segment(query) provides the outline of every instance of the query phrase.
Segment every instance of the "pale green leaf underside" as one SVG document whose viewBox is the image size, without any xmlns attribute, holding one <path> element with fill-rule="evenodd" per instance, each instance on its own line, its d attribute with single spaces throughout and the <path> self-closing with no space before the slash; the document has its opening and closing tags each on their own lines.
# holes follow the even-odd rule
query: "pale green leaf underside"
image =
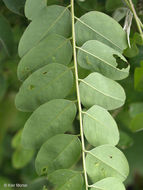
<svg viewBox="0 0 143 190">
<path fill-rule="evenodd" d="M 49 35 L 36 46 L 29 51 L 21 60 L 18 66 L 18 70 L 17 71 L 19 80 L 24 80 L 32 73 L 43 66 L 53 62 L 62 64 L 67 65 L 70 63 L 72 56 L 72 47 L 70 41 L 70 39 L 65 39 L 65 38 L 61 36 L 56 34 L 51 34 L 53 35 Z"/>
<path fill-rule="evenodd" d="M 70 127 L 75 117 L 76 113 L 76 107 L 74 103 L 68 100 L 60 99 L 56 99 L 58 100 L 52 100 L 47 103 L 44 104 L 37 109 L 31 116 L 25 124 L 22 136 L 22 145 L 26 148 L 32 148 L 30 149 L 38 148 L 47 140 L 51 137 L 57 134 L 61 133 L 65 133 Z"/>
<path fill-rule="evenodd" d="M 71 34 L 71 18 L 70 11 L 66 8 L 61 6 L 55 5 L 51 5 L 53 6 L 49 6 L 42 11 L 39 17 L 36 17 L 29 25 L 25 31 L 20 41 L 19 46 L 19 56 L 21 57 L 26 54 L 29 50 L 33 48 L 42 40 L 48 35 L 54 33 L 61 35 L 65 37 L 69 37 Z"/>
<path fill-rule="evenodd" d="M 114 19 L 103 13 L 95 11 L 90 11 L 92 12 L 87 13 L 84 15 L 79 19 L 77 21 L 75 25 L 76 38 L 76 42 L 78 46 L 82 46 L 86 41 L 91 40 L 97 40 L 115 49 L 120 52 L 124 52 L 123 51 L 127 46 L 126 34 L 124 30 L 122 28 L 119 23 L 114 20 Z"/>
<path fill-rule="evenodd" d="M 58 170 L 49 175 L 48 174 L 48 179 L 51 183 L 55 185 L 55 190 L 82 190 L 83 183 L 83 179 L 82 175 L 78 172 L 77 172 L 70 170 L 65 169 L 62 169 Z"/>
<path fill-rule="evenodd" d="M 108 111 L 107 111 L 103 108 L 96 105 L 95 105 L 85 112 L 83 120 L 84 132 L 86 138 L 91 145 L 96 146 L 102 145 L 105 144 L 117 145 L 119 140 L 119 134 L 116 122 L 114 120 Z"/>
<path fill-rule="evenodd" d="M 44 9 L 47 5 L 47 0 L 35 0 L 37 1 L 33 0 L 26 0 L 25 7 L 25 15 L 28 19 L 33 20 L 42 10 L 43 12 L 43 7 Z"/>
<path fill-rule="evenodd" d="M 102 43 L 98 41 L 94 40 L 90 40 L 85 43 L 84 44 L 81 48 L 77 48 L 79 49 L 78 54 L 78 62 L 80 66 L 86 69 L 88 69 L 92 71 L 96 71 L 104 75 L 109 78 L 113 79 L 114 80 L 119 80 L 123 79 L 127 77 L 129 73 L 129 67 L 128 63 L 126 63 L 128 68 L 124 69 L 125 68 L 121 69 L 117 68 L 117 64 L 118 65 L 114 56 L 115 55 L 116 55 L 122 59 L 122 60 L 126 62 L 128 61 L 117 51 Z"/>
<path fill-rule="evenodd" d="M 63 65 L 55 63 L 52 63 L 47 65 L 36 71 L 25 80 L 20 88 L 15 100 L 17 109 L 21 110 L 22 111 L 33 111 L 37 108 L 42 104 L 50 100 L 60 98 L 64 98 L 67 96 L 71 89 L 73 84 L 73 75 L 71 69 Z"/>
<path fill-rule="evenodd" d="M 56 170 L 61 169 L 67 169 L 69 168 L 78 161 L 79 158 L 81 153 L 81 145 L 80 141 L 77 136 L 65 134 L 59 134 L 61 135 L 57 135 L 51 138 L 43 144 L 38 153 L 35 163 L 36 170 L 39 176 L 45 173 L 48 174 Z"/>
<path fill-rule="evenodd" d="M 87 172 L 92 181 L 92 182 L 96 182 L 107 177 L 115 177 L 123 181 L 127 178 L 129 172 L 129 168 L 128 163 L 124 155 L 120 150 L 115 147 L 111 145 L 101 145 L 103 146 L 98 146 L 98 147 L 91 150 L 88 154 L 86 158 L 86 164 Z"/>
<path fill-rule="evenodd" d="M 122 182 L 116 178 L 112 177 L 107 177 L 109 178 L 106 178 L 102 180 L 97 182 L 98 183 L 93 184 L 94 188 L 93 186 L 90 190 L 125 190 L 125 188 Z"/>
<path fill-rule="evenodd" d="M 108 110 L 113 110 L 123 105 L 125 101 L 125 93 L 122 87 L 116 82 L 103 76 L 103 75 L 94 72 L 87 76 L 85 79 L 81 80 L 80 85 L 80 90 L 81 100 L 82 104 L 86 107 L 90 107 L 96 104 Z"/>
</svg>

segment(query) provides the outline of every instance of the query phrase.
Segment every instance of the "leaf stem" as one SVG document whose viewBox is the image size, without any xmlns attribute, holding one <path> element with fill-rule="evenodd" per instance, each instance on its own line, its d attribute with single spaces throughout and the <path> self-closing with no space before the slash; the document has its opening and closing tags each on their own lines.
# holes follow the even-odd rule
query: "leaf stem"
<svg viewBox="0 0 143 190">
<path fill-rule="evenodd" d="M 88 190 L 88 180 L 86 168 L 85 157 L 85 148 L 84 135 L 83 130 L 82 113 L 81 101 L 80 96 L 79 86 L 78 77 L 79 79 L 78 75 L 77 60 L 76 50 L 75 29 L 75 24 L 74 7 L 74 0 L 71 0 L 71 7 L 72 23 L 72 31 L 73 47 L 73 54 L 74 58 L 75 74 L 76 89 L 77 95 L 78 106 L 79 112 L 80 128 L 81 141 L 82 147 L 82 154 L 83 166 L 84 176 L 85 180 L 86 190 Z"/>
</svg>

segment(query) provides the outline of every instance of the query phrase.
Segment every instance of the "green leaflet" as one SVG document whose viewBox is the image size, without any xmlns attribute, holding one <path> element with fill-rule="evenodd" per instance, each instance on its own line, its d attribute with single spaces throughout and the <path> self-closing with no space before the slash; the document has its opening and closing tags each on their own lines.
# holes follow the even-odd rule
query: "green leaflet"
<svg viewBox="0 0 143 190">
<path fill-rule="evenodd" d="M 8 22 L 5 17 L 4 18 L 1 14 L 0 17 L 0 27 L 1 25 L 0 30 L 0 45 L 1 43 L 5 51 L 8 55 L 11 55 L 13 52 L 13 46 L 14 44 L 12 31 L 10 26 Z"/>
<path fill-rule="evenodd" d="M 36 170 L 39 176 L 40 175 L 45 174 L 49 174 L 54 171 L 60 169 L 64 169 L 69 168 L 78 161 L 79 158 L 81 153 L 81 144 L 77 136 L 65 134 L 59 134 L 61 135 L 57 135 L 51 138 L 43 144 L 39 152 L 38 153 L 35 163 Z"/>
<path fill-rule="evenodd" d="M 22 147 L 18 147 L 20 148 L 17 148 L 13 154 L 12 159 L 12 164 L 14 168 L 18 169 L 22 168 L 28 164 L 32 159 L 34 155 L 35 152 L 32 150 L 26 150 Z"/>
<path fill-rule="evenodd" d="M 92 185 L 95 186 L 90 189 L 91 190 L 110 190 L 108 189 L 113 190 L 125 190 L 125 189 L 124 185 L 120 182 L 121 181 L 116 178 L 112 177 L 107 177 L 109 178 L 106 178 Z"/>
<path fill-rule="evenodd" d="M 51 34 L 53 35 L 49 35 L 36 46 L 27 53 L 21 60 L 18 66 L 18 72 L 17 70 L 19 80 L 24 80 L 32 73 L 43 66 L 53 62 L 62 64 L 67 65 L 70 63 L 72 56 L 72 47 L 70 41 L 70 39 L 66 39 L 63 37 L 56 34 Z"/>
<path fill-rule="evenodd" d="M 122 7 L 124 5 L 122 1 L 118 0 L 114 1 L 115 0 L 107 0 L 106 3 L 105 7 L 107 11 L 113 11 L 119 7 Z"/>
<path fill-rule="evenodd" d="M 19 130 L 13 138 L 12 140 L 12 144 L 11 142 L 13 148 L 18 148 L 20 144 L 21 140 L 22 130 Z"/>
<path fill-rule="evenodd" d="M 124 7 L 120 7 L 116 9 L 113 14 L 113 18 L 118 22 L 119 22 L 126 16 L 128 9 L 129 8 Z"/>
<path fill-rule="evenodd" d="M 84 106 L 89 108 L 90 107 L 96 104 L 108 110 L 112 110 L 122 106 L 124 104 L 125 100 L 125 93 L 122 87 L 116 82 L 110 79 L 109 79 L 98 73 L 92 73 L 85 78 L 86 79 L 81 80 L 79 88 L 80 86 L 81 101 Z"/>
<path fill-rule="evenodd" d="M 29 50 L 36 46 L 42 40 L 48 35 L 54 33 L 61 35 L 62 35 L 65 37 L 69 37 L 71 33 L 71 18 L 70 13 L 68 9 L 64 7 L 56 5 L 51 5 L 53 6 L 49 6 L 41 12 L 40 16 L 33 20 L 29 25 L 25 31 L 20 41 L 19 46 L 19 56 L 21 57 L 26 54 Z"/>
<path fill-rule="evenodd" d="M 49 183 L 48 184 L 47 177 L 46 176 L 42 176 L 42 177 L 37 178 L 31 181 L 30 182 L 28 185 L 27 190 L 45 190 L 43 189 L 45 185 L 47 187 Z"/>
<path fill-rule="evenodd" d="M 94 105 L 94 106 L 84 113 L 83 123 L 84 129 L 84 133 L 86 138 L 90 144 L 94 146 L 98 146 L 104 144 L 106 144 L 117 145 L 119 140 L 119 134 L 116 122 L 114 120 L 112 117 L 104 108 Z"/>
<path fill-rule="evenodd" d="M 120 150 L 115 147 L 111 145 L 101 145 L 103 146 L 98 146 L 98 147 L 91 150 L 87 155 L 86 160 L 86 164 L 87 172 L 92 181 L 92 182 L 96 182 L 107 177 L 115 177 L 123 181 L 127 178 L 129 172 L 129 168 L 128 163 L 124 155 Z"/>
<path fill-rule="evenodd" d="M 84 68 L 92 71 L 96 71 L 99 72 L 107 77 L 108 77 L 114 80 L 120 80 L 127 77 L 129 73 L 129 66 L 126 59 L 117 51 L 104 44 L 99 41 L 94 40 L 90 40 L 83 44 L 84 45 L 80 48 L 77 49 L 79 49 L 78 54 L 77 56 L 79 65 Z M 120 67 L 121 63 L 117 63 L 116 60 L 115 55 L 119 57 L 126 63 L 123 64 L 125 64 L 123 68 L 121 70 Z"/>
<path fill-rule="evenodd" d="M 61 169 L 59 170 L 58 170 L 49 175 L 48 174 L 48 179 L 51 183 L 55 185 L 56 189 L 54 190 L 82 190 L 83 183 L 83 179 L 82 175 L 78 172 L 77 172 L 70 170 L 65 169 Z"/>
<path fill-rule="evenodd" d="M 88 11 L 93 10 L 98 10 L 103 9 L 104 4 L 103 6 L 103 2 L 100 1 L 102 0 L 86 0 L 82 1 L 80 0 L 76 0 L 76 1 L 79 5 L 79 6 Z"/>
<path fill-rule="evenodd" d="M 26 0 L 25 7 L 25 15 L 28 19 L 33 20 L 42 10 L 43 12 L 43 8 L 46 8 L 47 4 L 47 0 L 35 0 L 37 1 L 33 0 Z"/>
<path fill-rule="evenodd" d="M 25 80 L 20 89 L 18 94 L 17 94 L 15 102 L 16 102 L 16 106 L 19 110 L 24 111 L 33 111 L 37 108 L 42 104 L 50 100 L 60 98 L 64 98 L 67 96 L 71 89 L 73 84 L 73 75 L 71 69 L 63 65 L 55 63 L 54 63 L 47 65 L 36 71 Z"/>
<path fill-rule="evenodd" d="M 79 19 L 77 19 L 77 21 L 75 25 L 76 38 L 76 42 L 78 46 L 82 46 L 86 41 L 91 40 L 97 40 L 119 51 L 119 52 L 123 52 L 123 51 L 127 46 L 126 38 L 126 34 L 125 32 L 119 24 L 114 19 L 103 13 L 95 11 L 94 11 L 87 13 L 84 15 Z M 112 31 L 111 29 L 112 27 Z"/>
<path fill-rule="evenodd" d="M 56 99 L 58 100 L 52 100 L 49 102 L 44 104 L 37 109 L 31 116 L 25 124 L 22 136 L 22 143 L 25 148 L 38 148 L 47 140 L 51 137 L 57 134 L 63 133 L 69 130 L 70 126 L 72 123 L 75 117 L 76 113 L 76 107 L 74 103 L 68 100 Z"/>
</svg>

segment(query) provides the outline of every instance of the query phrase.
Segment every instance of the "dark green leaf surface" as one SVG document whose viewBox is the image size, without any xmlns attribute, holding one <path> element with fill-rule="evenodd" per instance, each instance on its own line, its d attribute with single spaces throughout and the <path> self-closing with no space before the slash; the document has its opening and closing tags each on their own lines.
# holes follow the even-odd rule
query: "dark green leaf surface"
<svg viewBox="0 0 143 190">
<path fill-rule="evenodd" d="M 79 6 L 88 11 L 93 10 L 99 10 L 103 9 L 103 5 L 104 6 L 102 1 L 100 0 L 86 0 L 82 1 L 80 0 L 76 0 L 76 1 L 79 5 Z"/>
<path fill-rule="evenodd" d="M 26 0 L 25 7 L 25 15 L 28 19 L 33 20 L 37 15 L 38 17 L 38 15 L 42 10 L 43 12 L 43 8 L 46 8 L 47 4 L 47 0 L 35 0 L 37 1 L 33 0 Z"/>
<path fill-rule="evenodd" d="M 74 103 L 70 101 L 62 99 L 56 99 L 58 100 L 53 100 L 40 106 L 31 116 L 25 124 L 22 136 L 22 143 L 25 148 L 38 148 L 47 140 L 54 135 L 66 132 L 70 127 L 75 117 L 76 113 L 76 107 Z"/>
<path fill-rule="evenodd" d="M 32 150 L 26 150 L 22 147 L 18 147 L 20 148 L 17 148 L 13 154 L 12 159 L 12 163 L 14 168 L 18 169 L 22 168 L 28 164 L 31 160 L 33 157 L 35 152 Z"/>
<path fill-rule="evenodd" d="M 83 178 L 81 174 L 81 173 L 70 170 L 65 169 L 62 169 L 58 170 L 54 172 L 48 176 L 48 180 L 53 184 L 54 184 L 56 188 L 55 190 L 82 190 L 83 182 Z"/>
<path fill-rule="evenodd" d="M 25 0 L 3 0 L 3 1 L 7 7 L 8 9 L 17 14 L 22 15 L 23 13 L 23 9 L 25 2 Z"/>
<path fill-rule="evenodd" d="M 43 40 L 36 46 L 27 53 L 21 60 L 18 66 L 18 76 L 19 80 L 23 80 L 36 70 L 42 67 L 43 66 L 53 62 L 62 64 L 67 65 L 70 63 L 72 56 L 72 47 L 70 41 L 70 39 L 65 39 L 64 37 L 54 34 L 48 36 Z"/>
<path fill-rule="evenodd" d="M 69 37 L 71 34 L 71 16 L 69 11 L 68 8 L 56 5 L 53 5 L 48 7 L 41 12 L 40 16 L 33 20 L 29 25 L 25 31 L 20 41 L 19 46 L 19 56 L 21 57 L 26 54 L 29 50 L 33 48 L 37 45 L 38 45 L 40 41 L 44 39 L 47 35 L 54 33 L 61 35 L 62 35 L 65 37 Z M 33 36 L 33 32 L 34 30 L 34 34 Z"/>
<path fill-rule="evenodd" d="M 38 174 L 39 175 L 45 174 L 43 173 L 49 174 L 54 171 L 60 169 L 65 169 L 69 168 L 78 161 L 79 158 L 81 153 L 81 144 L 77 136 L 64 134 L 59 134 L 61 135 L 57 135 L 51 138 L 43 144 L 39 152 L 38 153 L 35 163 L 36 170 Z"/>
<path fill-rule="evenodd" d="M 63 65 L 55 63 L 54 63 L 47 65 L 36 71 L 25 80 L 20 89 L 18 94 L 17 94 L 15 102 L 16 102 L 16 106 L 19 110 L 24 111 L 33 111 L 37 108 L 42 104 L 50 100 L 60 98 L 65 98 L 69 93 L 72 87 L 73 83 L 73 75 L 71 69 Z"/>
</svg>

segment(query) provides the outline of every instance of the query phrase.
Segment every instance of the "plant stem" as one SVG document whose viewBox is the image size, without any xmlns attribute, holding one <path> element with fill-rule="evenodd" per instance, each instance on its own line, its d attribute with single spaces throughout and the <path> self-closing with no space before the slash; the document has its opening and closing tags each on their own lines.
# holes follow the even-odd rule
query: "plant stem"
<svg viewBox="0 0 143 190">
<path fill-rule="evenodd" d="M 85 144 L 84 140 L 83 125 L 82 112 L 81 101 L 80 97 L 79 84 L 78 79 L 79 79 L 78 75 L 77 60 L 76 50 L 75 29 L 75 25 L 74 8 L 74 0 L 71 0 L 71 7 L 72 23 L 72 31 L 73 47 L 73 52 L 74 60 L 75 74 L 76 90 L 77 94 L 78 108 L 79 112 L 80 128 L 81 141 L 82 147 L 82 154 L 83 166 L 84 176 L 85 180 L 86 190 L 88 190 L 88 180 L 86 168 L 85 157 Z"/>
<path fill-rule="evenodd" d="M 138 29 L 141 35 L 143 35 L 143 31 L 142 31 L 138 17 L 135 10 L 134 6 L 132 2 L 132 0 L 129 0 L 130 5 L 135 19 L 137 24 Z"/>
<path fill-rule="evenodd" d="M 129 0 L 124 0 L 127 6 L 131 9 L 130 5 L 128 1 Z"/>
<path fill-rule="evenodd" d="M 138 29 L 143 40 L 143 33 L 142 29 L 143 25 L 139 18 L 138 17 L 136 11 L 134 7 L 134 5 L 132 1 L 133 0 L 124 0 L 132 12 L 134 16 Z"/>
</svg>

